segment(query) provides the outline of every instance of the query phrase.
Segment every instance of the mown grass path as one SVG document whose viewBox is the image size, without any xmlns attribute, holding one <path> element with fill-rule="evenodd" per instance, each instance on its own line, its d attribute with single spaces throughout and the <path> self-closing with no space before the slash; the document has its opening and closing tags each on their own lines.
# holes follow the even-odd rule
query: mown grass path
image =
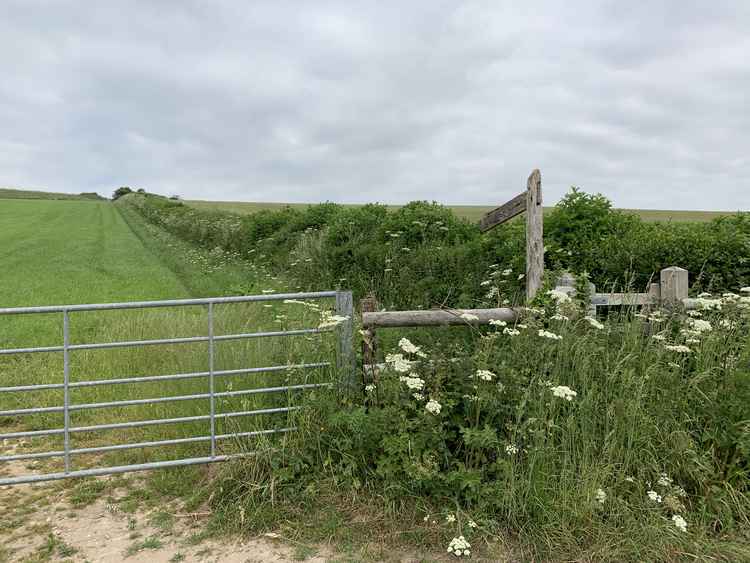
<svg viewBox="0 0 750 563">
<path fill-rule="evenodd" d="M 176 276 L 143 246 L 139 238 L 134 235 L 115 207 L 110 202 L 82 201 L 0 200 L 0 306 L 5 307 L 118 301 L 123 300 L 185 298 L 189 293 Z"/>
</svg>

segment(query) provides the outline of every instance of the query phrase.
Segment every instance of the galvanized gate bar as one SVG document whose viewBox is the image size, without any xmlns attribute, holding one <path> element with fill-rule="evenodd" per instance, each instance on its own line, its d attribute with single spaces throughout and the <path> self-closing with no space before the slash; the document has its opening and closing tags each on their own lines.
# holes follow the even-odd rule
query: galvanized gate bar
<svg viewBox="0 0 750 563">
<path fill-rule="evenodd" d="M 179 438 L 175 439 L 114 445 L 97 447 L 79 448 L 70 450 L 70 455 L 100 453 L 112 451 L 169 445 L 175 445 L 187 443 L 210 441 L 211 436 L 198 436 L 196 437 Z M 49 452 L 41 452 L 25 454 L 17 454 L 6 456 L 0 456 L 0 462 L 50 458 L 55 457 L 60 457 L 65 455 L 65 451 L 53 451 Z M 253 431 L 215 435 L 216 440 L 220 440 L 232 438 L 257 436 L 278 433 L 284 433 L 296 430 L 295 426 L 290 428 L 273 429 L 257 431 Z"/>
<path fill-rule="evenodd" d="M 69 388 L 75 388 L 115 384 L 137 383 L 158 381 L 179 380 L 206 377 L 210 374 L 206 372 L 194 372 L 179 374 L 152 376 L 143 376 L 73 382 L 69 383 Z M 330 362 L 318 362 L 316 363 L 290 364 L 286 365 L 228 370 L 214 370 L 214 376 L 219 376 L 258 373 L 325 367 L 330 366 Z M 40 385 L 31 385 L 7 387 L 0 387 L 0 392 L 13 392 L 39 390 L 64 389 L 64 384 L 42 384 Z"/>
<path fill-rule="evenodd" d="M 0 456 L 0 462 L 53 458 L 64 458 L 63 472 L 0 479 L 0 485 L 35 482 L 74 477 L 104 475 L 138 470 L 199 464 L 225 460 L 253 454 L 218 455 L 217 441 L 289 432 L 294 426 L 230 433 L 217 433 L 216 420 L 298 411 L 299 406 L 276 407 L 220 413 L 216 412 L 218 399 L 268 393 L 291 392 L 330 387 L 333 383 L 307 383 L 216 392 L 215 377 L 329 367 L 331 362 L 316 362 L 222 370 L 215 370 L 215 342 L 253 338 L 282 337 L 330 332 L 334 328 L 311 328 L 218 335 L 214 331 L 214 305 L 231 303 L 334 298 L 336 313 L 346 317 L 340 328 L 336 347 L 338 368 L 347 371 L 353 360 L 351 341 L 353 308 L 350 291 L 323 291 L 196 299 L 34 307 L 0 308 L 0 315 L 63 313 L 63 346 L 53 346 L 0 349 L 0 355 L 46 352 L 63 352 L 63 382 L 0 387 L 0 393 L 9 393 L 63 389 L 63 406 L 1 410 L 0 416 L 16 416 L 41 413 L 63 413 L 63 428 L 11 432 L 0 435 L 0 439 L 63 435 L 63 449 L 58 451 L 20 453 Z M 185 306 L 207 306 L 207 335 L 117 342 L 72 344 L 70 340 L 70 312 Z M 77 350 L 91 350 L 200 342 L 208 342 L 208 371 L 92 380 L 71 382 L 71 352 Z M 71 389 L 107 385 L 184 380 L 207 377 L 208 388 L 206 393 L 78 404 L 71 404 Z M 100 453 L 138 448 L 148 448 L 201 442 L 209 442 L 210 456 L 74 471 L 71 467 L 71 456 Z M 209 399 L 209 414 L 202 415 L 110 423 L 86 426 L 71 426 L 71 413 L 88 410 Z M 71 434 L 195 422 L 208 421 L 210 430 L 208 435 L 77 448 L 71 448 Z"/>
<path fill-rule="evenodd" d="M 40 407 L 0 411 L 0 416 L 17 416 L 29 414 L 61 412 L 66 416 L 71 412 L 103 408 L 114 408 L 137 405 L 150 404 L 157 404 L 190 400 L 209 399 L 212 403 L 215 397 L 237 396 L 264 393 L 272 393 L 284 391 L 292 391 L 327 386 L 331 383 L 321 383 L 317 384 L 305 384 L 252 389 L 214 393 L 210 388 L 208 393 L 127 400 L 96 403 L 70 405 L 61 407 Z M 66 435 L 69 424 L 65 428 Z"/>
<path fill-rule="evenodd" d="M 340 291 L 323 291 L 319 292 L 306 292 L 224 297 L 170 300 L 111 303 L 26 307 L 0 308 L 0 315 L 51 313 L 62 312 L 66 310 L 70 312 L 104 310 L 137 309 L 168 307 L 195 306 L 206 305 L 210 303 L 220 304 L 232 303 L 268 301 L 291 299 L 297 300 L 310 299 L 335 298 Z"/>
<path fill-rule="evenodd" d="M 193 416 L 150 420 L 142 421 L 133 421 L 118 423 L 114 423 L 70 428 L 70 433 L 87 432 L 92 432 L 104 430 L 144 427 L 165 424 L 173 424 L 209 420 L 210 415 L 197 415 Z M 249 411 L 239 411 L 227 413 L 217 413 L 214 418 L 231 418 L 243 416 L 250 416 L 294 411 L 299 409 L 299 407 L 277 407 L 273 408 L 260 409 Z M 0 439 L 7 439 L 29 437 L 38 437 L 52 435 L 61 435 L 65 431 L 62 429 L 51 429 L 49 430 L 27 431 L 22 431 L 10 433 L 0 434 Z"/>
<path fill-rule="evenodd" d="M 160 339 L 154 339 L 135 341 L 127 341 L 103 343 L 76 344 L 68 346 L 68 350 L 87 350 L 106 349 L 126 347 L 135 347 L 153 345 L 179 344 L 188 343 L 208 342 L 208 337 L 199 336 L 197 337 L 184 337 Z M 243 333 L 215 336 L 214 341 L 223 341 L 256 338 L 310 334 L 330 332 L 330 329 L 309 328 L 311 329 L 296 329 L 285 331 L 274 331 L 251 333 Z M 60 352 L 65 350 L 65 346 L 46 346 L 48 347 L 0 349 L 0 355 L 21 354 L 21 353 Z"/>
</svg>

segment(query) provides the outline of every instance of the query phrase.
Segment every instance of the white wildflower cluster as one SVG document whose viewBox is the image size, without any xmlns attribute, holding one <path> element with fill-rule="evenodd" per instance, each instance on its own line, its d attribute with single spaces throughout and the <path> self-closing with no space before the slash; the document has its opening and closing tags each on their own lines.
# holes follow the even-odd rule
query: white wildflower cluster
<svg viewBox="0 0 750 563">
<path fill-rule="evenodd" d="M 746 286 L 748 287 L 743 287 L 738 290 L 742 293 L 745 293 L 750 294 L 750 286 Z"/>
<path fill-rule="evenodd" d="M 707 294 L 700 294 L 695 300 L 696 303 L 699 309 L 710 310 L 716 310 L 718 311 L 722 309 L 722 299 L 714 299 L 703 296 Z"/>
<path fill-rule="evenodd" d="M 700 342 L 699 338 L 705 333 L 712 331 L 712 326 L 710 322 L 699 318 L 689 318 L 687 321 L 688 328 L 681 329 L 681 333 L 687 338 L 687 343 L 691 343 L 695 344 Z"/>
<path fill-rule="evenodd" d="M 606 493 L 603 489 L 599 488 L 598 488 L 595 494 L 595 498 L 598 503 L 603 505 L 607 498 L 607 494 Z"/>
<path fill-rule="evenodd" d="M 348 320 L 350 320 L 348 316 L 335 315 L 329 311 L 326 311 L 321 314 L 321 321 L 318 327 L 320 329 L 335 327 Z"/>
<path fill-rule="evenodd" d="M 424 395 L 420 393 L 413 393 L 412 396 L 416 401 L 420 401 L 424 400 Z"/>
<path fill-rule="evenodd" d="M 375 391 L 376 387 L 374 384 L 369 384 L 365 386 L 365 391 L 369 393 L 371 393 Z"/>
<path fill-rule="evenodd" d="M 488 299 L 492 299 L 498 296 L 499 296 L 500 291 L 498 287 L 494 286 L 490 288 L 490 290 L 486 293 L 485 298 Z"/>
<path fill-rule="evenodd" d="M 604 329 L 604 325 L 591 316 L 587 316 L 583 318 L 594 328 L 599 330 Z"/>
<path fill-rule="evenodd" d="M 492 381 L 492 380 L 496 375 L 492 372 L 488 370 L 477 370 L 476 374 L 476 377 L 484 381 Z"/>
<path fill-rule="evenodd" d="M 510 456 L 514 455 L 518 453 L 518 447 L 514 444 L 509 444 L 505 446 L 505 450 L 506 454 Z"/>
<path fill-rule="evenodd" d="M 426 357 L 425 353 L 421 351 L 421 347 L 414 345 L 411 341 L 406 338 L 400 338 L 398 345 L 404 352 L 416 355 L 422 358 Z"/>
<path fill-rule="evenodd" d="M 538 336 L 546 338 L 553 340 L 562 340 L 563 338 L 562 336 L 545 330 L 543 329 L 539 329 L 538 332 Z"/>
<path fill-rule="evenodd" d="M 404 382 L 410 390 L 419 391 L 423 389 L 425 384 L 424 380 L 420 378 L 417 374 L 412 373 L 407 376 L 400 376 L 399 379 L 403 384 Z"/>
<path fill-rule="evenodd" d="M 669 487 L 672 483 L 673 482 L 671 478 L 665 473 L 661 473 L 659 479 L 657 480 L 657 484 L 664 487 Z"/>
<path fill-rule="evenodd" d="M 662 501 L 662 496 L 655 491 L 654 490 L 651 490 L 647 491 L 647 497 L 652 501 L 656 503 L 661 503 Z"/>
<path fill-rule="evenodd" d="M 569 317 L 566 316 L 559 313 L 557 313 L 549 318 L 552 320 L 561 321 L 569 321 Z"/>
<path fill-rule="evenodd" d="M 475 529 L 479 526 L 477 524 L 476 522 L 472 520 L 468 520 L 467 524 L 470 528 Z"/>
<path fill-rule="evenodd" d="M 442 407 L 440 403 L 436 401 L 431 399 L 432 400 L 429 400 L 425 407 L 426 411 L 434 415 L 438 415 L 441 411 Z"/>
<path fill-rule="evenodd" d="M 468 322 L 474 322 L 479 320 L 479 317 L 473 314 L 465 312 L 459 315 L 460 318 Z"/>
<path fill-rule="evenodd" d="M 492 326 L 503 327 L 507 326 L 507 322 L 502 320 L 489 319 L 488 324 Z"/>
<path fill-rule="evenodd" d="M 557 305 L 561 305 L 566 303 L 570 303 L 572 301 L 570 297 L 566 292 L 556 289 L 552 289 L 546 293 L 555 301 Z"/>
<path fill-rule="evenodd" d="M 681 516 L 677 514 L 676 514 L 672 516 L 672 520 L 674 524 L 679 530 L 683 532 L 687 532 L 687 523 L 685 519 Z"/>
<path fill-rule="evenodd" d="M 556 386 L 550 388 L 554 396 L 570 401 L 577 396 L 577 392 L 573 390 L 567 386 Z"/>
<path fill-rule="evenodd" d="M 507 328 L 507 327 L 503 329 L 503 334 L 505 334 L 512 337 L 514 336 L 518 336 L 520 333 L 520 331 L 516 329 L 512 328 Z"/>
<path fill-rule="evenodd" d="M 412 368 L 412 362 L 409 360 L 404 358 L 402 354 L 398 353 L 399 354 L 388 354 L 385 359 L 386 363 L 391 365 L 395 371 L 402 373 L 408 373 Z"/>
<path fill-rule="evenodd" d="M 680 353 L 688 354 L 692 352 L 692 351 L 688 346 L 682 345 L 665 345 L 664 347 L 666 350 L 675 352 Z"/>
<path fill-rule="evenodd" d="M 452 539 L 447 549 L 447 553 L 451 553 L 457 557 L 466 556 L 470 556 L 471 552 L 470 550 L 471 544 L 462 536 Z"/>
</svg>

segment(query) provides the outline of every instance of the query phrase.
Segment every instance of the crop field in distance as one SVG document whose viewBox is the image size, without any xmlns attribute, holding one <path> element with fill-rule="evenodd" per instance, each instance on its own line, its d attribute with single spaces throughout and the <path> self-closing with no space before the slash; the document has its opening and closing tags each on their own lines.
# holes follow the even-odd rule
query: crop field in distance
<svg viewBox="0 0 750 563">
<path fill-rule="evenodd" d="M 185 200 L 186 204 L 202 209 L 212 209 L 232 212 L 242 214 L 249 214 L 264 210 L 277 210 L 288 206 L 293 208 L 302 209 L 308 207 L 309 203 L 248 202 L 207 201 L 192 200 Z M 698 211 L 654 210 L 623 209 L 623 211 L 637 214 L 646 221 L 676 221 L 680 222 L 697 221 L 709 221 L 718 217 L 732 215 L 733 211 Z M 484 214 L 497 206 L 465 205 L 447 205 L 455 214 L 472 222 L 478 222 Z M 396 209 L 400 206 L 388 205 L 388 209 Z M 545 207 L 545 213 L 551 212 L 552 207 Z M 358 204 L 345 204 L 345 206 L 358 207 Z"/>
</svg>

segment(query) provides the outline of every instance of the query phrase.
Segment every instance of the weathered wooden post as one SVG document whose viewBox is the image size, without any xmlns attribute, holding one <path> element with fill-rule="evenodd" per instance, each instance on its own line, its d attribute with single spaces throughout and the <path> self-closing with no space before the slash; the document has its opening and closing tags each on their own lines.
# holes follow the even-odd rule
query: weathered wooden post
<svg viewBox="0 0 750 563">
<path fill-rule="evenodd" d="M 543 219 L 541 176 L 539 169 L 534 169 L 528 179 L 526 192 L 520 194 L 501 206 L 487 213 L 480 221 L 480 229 L 485 232 L 526 211 L 526 285 L 527 301 L 533 299 L 542 284 L 544 268 Z"/>
<path fill-rule="evenodd" d="M 682 300 L 688 297 L 688 270 L 674 266 L 661 270 L 660 277 L 660 297 L 663 304 L 672 306 L 682 304 Z"/>
<path fill-rule="evenodd" d="M 527 300 L 532 300 L 541 286 L 544 269 L 543 217 L 541 182 L 541 175 L 539 169 L 534 169 L 527 181 L 526 228 L 526 278 Z"/>
<path fill-rule="evenodd" d="M 365 386 L 376 381 L 377 359 L 377 337 L 375 327 L 363 327 L 362 332 L 362 354 L 363 376 L 363 382 Z M 373 295 L 369 295 L 360 301 L 360 309 L 363 314 L 377 311 L 377 300 Z"/>
<path fill-rule="evenodd" d="M 576 296 L 578 292 L 578 283 L 575 276 L 568 272 L 563 272 L 558 279 L 555 289 L 563 292 L 572 298 Z M 596 311 L 597 303 L 594 298 L 594 296 L 596 289 L 594 284 L 588 281 L 588 294 L 586 306 L 587 315 L 589 316 L 596 317 Z"/>
</svg>

